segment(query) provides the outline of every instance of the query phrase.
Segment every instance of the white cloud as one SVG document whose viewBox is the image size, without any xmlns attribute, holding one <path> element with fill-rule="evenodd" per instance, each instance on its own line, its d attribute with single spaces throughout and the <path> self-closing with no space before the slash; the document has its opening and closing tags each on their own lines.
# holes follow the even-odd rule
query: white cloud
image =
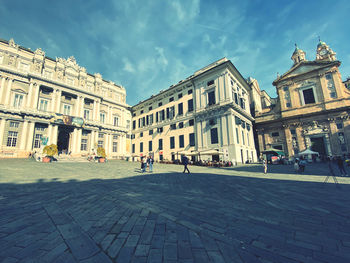
<svg viewBox="0 0 350 263">
<path fill-rule="evenodd" d="M 123 58 L 123 60 L 122 60 L 124 64 L 123 70 L 128 71 L 126 72 L 134 73 L 135 71 L 135 70 L 132 64 L 128 58 Z"/>
</svg>

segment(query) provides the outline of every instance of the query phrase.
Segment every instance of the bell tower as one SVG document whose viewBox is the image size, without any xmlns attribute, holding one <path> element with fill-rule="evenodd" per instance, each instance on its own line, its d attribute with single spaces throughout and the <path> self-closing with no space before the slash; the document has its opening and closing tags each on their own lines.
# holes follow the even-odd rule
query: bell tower
<svg viewBox="0 0 350 263">
<path fill-rule="evenodd" d="M 324 42 L 319 39 L 319 42 L 317 46 L 316 53 L 316 60 L 321 61 L 335 61 L 336 59 L 335 55 L 337 54 Z"/>
<path fill-rule="evenodd" d="M 301 61 L 305 61 L 306 59 L 305 60 L 305 55 L 306 53 L 302 50 L 298 48 L 297 44 L 295 44 L 295 49 L 292 55 L 291 59 L 293 60 L 294 64 L 295 65 L 301 62 Z"/>
</svg>

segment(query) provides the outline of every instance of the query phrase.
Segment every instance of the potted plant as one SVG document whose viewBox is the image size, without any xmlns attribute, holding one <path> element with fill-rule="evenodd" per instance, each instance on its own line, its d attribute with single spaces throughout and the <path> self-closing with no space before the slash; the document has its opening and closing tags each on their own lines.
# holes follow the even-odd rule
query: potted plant
<svg viewBox="0 0 350 263">
<path fill-rule="evenodd" d="M 43 150 L 43 154 L 46 154 L 46 156 L 42 158 L 43 163 L 44 162 L 49 162 L 56 161 L 58 160 L 54 158 L 54 155 L 57 155 L 58 152 L 57 145 L 53 144 L 49 145 L 46 145 Z"/>
<path fill-rule="evenodd" d="M 98 161 L 101 163 L 105 162 L 106 160 L 106 156 L 105 149 L 102 147 L 98 147 L 97 150 Z"/>
</svg>

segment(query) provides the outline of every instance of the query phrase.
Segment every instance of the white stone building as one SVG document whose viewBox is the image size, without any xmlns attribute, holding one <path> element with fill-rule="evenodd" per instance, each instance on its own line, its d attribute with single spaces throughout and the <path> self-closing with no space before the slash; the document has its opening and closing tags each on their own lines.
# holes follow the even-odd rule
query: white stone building
<svg viewBox="0 0 350 263">
<path fill-rule="evenodd" d="M 42 147 L 42 138 L 47 136 L 48 144 L 57 144 L 59 151 L 70 153 L 74 156 L 86 155 L 99 146 L 104 147 L 108 156 L 114 158 L 128 156 L 127 150 L 130 146 L 130 141 L 128 133 L 130 129 L 131 117 L 129 107 L 126 103 L 126 92 L 123 87 L 102 79 L 101 75 L 97 73 L 93 75 L 86 72 L 85 68 L 79 66 L 73 56 L 67 59 L 59 58 L 53 59 L 46 56 L 44 51 L 38 49 L 34 52 L 18 45 L 11 39 L 10 41 L 0 40 L 0 157 L 26 157 L 30 152 L 39 151 Z"/>
<path fill-rule="evenodd" d="M 192 159 L 233 161 L 237 163 L 243 163 L 247 161 L 257 161 L 252 125 L 253 119 L 250 112 L 250 95 L 251 87 L 231 62 L 225 58 L 223 58 L 197 71 L 192 75 L 158 94 L 147 99 L 132 107 L 132 156 L 137 157 L 152 154 L 156 160 L 173 160 L 181 159 L 182 154 L 192 156 Z"/>
</svg>

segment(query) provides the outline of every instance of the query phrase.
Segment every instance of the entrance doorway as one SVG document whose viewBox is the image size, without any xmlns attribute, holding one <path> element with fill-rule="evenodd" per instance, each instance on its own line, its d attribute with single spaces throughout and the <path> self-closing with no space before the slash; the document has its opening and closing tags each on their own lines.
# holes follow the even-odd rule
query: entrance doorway
<svg viewBox="0 0 350 263">
<path fill-rule="evenodd" d="M 63 152 L 68 153 L 69 151 L 69 143 L 70 135 L 73 131 L 73 128 L 68 126 L 59 126 L 58 130 L 57 147 L 59 152 Z"/>
<path fill-rule="evenodd" d="M 321 155 L 325 155 L 327 154 L 324 141 L 324 137 L 312 137 L 310 138 L 311 142 L 311 150 L 317 152 Z"/>
<path fill-rule="evenodd" d="M 219 155 L 212 155 L 212 161 L 215 161 L 219 162 Z"/>
</svg>

